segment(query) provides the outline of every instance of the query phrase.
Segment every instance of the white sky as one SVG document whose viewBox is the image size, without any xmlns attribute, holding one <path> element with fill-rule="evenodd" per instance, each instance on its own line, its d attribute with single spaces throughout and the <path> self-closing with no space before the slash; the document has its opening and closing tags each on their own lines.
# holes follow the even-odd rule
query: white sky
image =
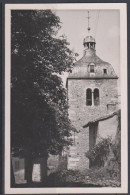
<svg viewBox="0 0 130 195">
<path fill-rule="evenodd" d="M 96 41 L 96 54 L 103 60 L 107 62 L 111 63 L 117 75 L 120 76 L 120 14 L 119 10 L 89 10 L 90 18 L 90 24 L 91 30 L 90 34 L 95 37 Z M 70 44 L 70 48 L 72 49 L 79 54 L 79 57 L 76 59 L 80 59 L 83 55 L 83 49 L 84 51 L 83 42 L 84 37 L 88 34 L 87 30 L 88 22 L 87 15 L 88 17 L 88 10 L 56 10 L 55 13 L 59 16 L 62 23 L 61 25 L 62 27 L 58 35 L 63 34 L 67 35 L 67 39 Z"/>
</svg>

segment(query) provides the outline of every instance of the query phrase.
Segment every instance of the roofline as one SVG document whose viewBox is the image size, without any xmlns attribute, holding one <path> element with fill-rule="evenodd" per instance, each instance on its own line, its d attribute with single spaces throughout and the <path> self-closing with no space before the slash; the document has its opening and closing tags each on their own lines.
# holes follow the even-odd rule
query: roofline
<svg viewBox="0 0 130 195">
<path fill-rule="evenodd" d="M 96 41 L 86 41 L 82 43 L 84 44 L 83 45 L 86 43 L 95 43 L 96 45 Z M 83 41 L 84 41 L 84 40 L 83 39 Z"/>
<path fill-rule="evenodd" d="M 117 77 L 92 77 L 94 78 L 90 77 L 87 78 L 83 77 L 68 77 L 66 80 L 66 88 L 68 85 L 68 79 L 77 80 L 81 80 L 82 79 L 87 80 L 91 80 L 98 79 L 96 80 L 101 79 L 117 79 L 120 77 L 115 76 Z"/>
<path fill-rule="evenodd" d="M 84 77 L 69 77 L 66 79 L 87 79 L 85 80 L 89 79 L 87 80 L 92 79 L 116 79 L 120 78 L 116 76 L 114 77 L 86 77 L 88 78 Z"/>
<path fill-rule="evenodd" d="M 83 128 L 86 128 L 90 125 L 97 122 L 106 120 L 113 117 L 113 116 L 118 115 L 119 110 L 103 117 L 101 117 L 92 121 L 89 121 L 85 126 L 84 124 Z"/>
</svg>

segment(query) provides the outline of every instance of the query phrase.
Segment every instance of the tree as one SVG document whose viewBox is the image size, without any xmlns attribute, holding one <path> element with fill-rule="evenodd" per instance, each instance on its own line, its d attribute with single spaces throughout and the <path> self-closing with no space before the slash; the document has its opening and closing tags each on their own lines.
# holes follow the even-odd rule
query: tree
<svg viewBox="0 0 130 195">
<path fill-rule="evenodd" d="M 44 164 L 41 168 L 46 167 L 42 172 L 42 181 L 47 176 L 47 160 L 48 154 L 58 154 L 65 147 L 72 143 L 69 138 L 70 132 L 73 128 L 68 118 L 67 107 L 68 109 L 66 98 L 66 91 L 63 85 L 62 80 L 58 75 L 65 71 L 70 70 L 74 61 L 73 53 L 68 47 L 69 44 L 64 37 L 58 38 L 57 33 L 60 28 L 60 19 L 50 10 L 38 11 L 40 10 L 13 10 L 11 13 L 11 83 L 11 143 L 12 155 L 19 155 L 25 157 L 26 178 L 29 184 L 31 182 L 32 166 L 32 158 L 36 158 L 41 155 L 44 159 Z"/>
</svg>

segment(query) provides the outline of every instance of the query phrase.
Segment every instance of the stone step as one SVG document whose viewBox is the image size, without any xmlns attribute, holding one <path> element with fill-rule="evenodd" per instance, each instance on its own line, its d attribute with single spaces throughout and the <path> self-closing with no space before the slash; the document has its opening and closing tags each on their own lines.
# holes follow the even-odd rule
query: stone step
<svg viewBox="0 0 130 195">
<path fill-rule="evenodd" d="M 79 162 L 80 158 L 78 157 L 72 158 L 74 157 L 69 157 L 68 160 L 70 162 Z"/>
<path fill-rule="evenodd" d="M 77 150 L 77 147 L 75 146 L 71 146 L 70 149 L 70 151 L 75 150 Z"/>
</svg>

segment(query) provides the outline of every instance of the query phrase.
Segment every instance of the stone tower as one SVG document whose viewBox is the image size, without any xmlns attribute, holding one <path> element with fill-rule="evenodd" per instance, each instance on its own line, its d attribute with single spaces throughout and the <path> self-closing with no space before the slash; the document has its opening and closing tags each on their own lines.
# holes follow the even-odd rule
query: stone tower
<svg viewBox="0 0 130 195">
<path fill-rule="evenodd" d="M 95 45 L 96 47 L 96 42 L 94 38 L 90 35 L 85 38 L 83 42 L 84 48 L 84 52 L 83 56 L 80 60 L 76 62 L 74 67 L 69 75 L 67 79 L 68 100 L 69 110 L 69 117 L 73 125 L 74 125 L 78 132 L 72 132 L 73 145 L 70 149 L 68 160 L 68 168 L 73 169 L 78 169 L 82 170 L 85 168 L 89 168 L 89 160 L 85 157 L 85 153 L 89 149 L 90 143 L 89 134 L 90 136 L 89 128 L 83 128 L 84 125 L 90 121 L 103 116 L 111 113 L 117 109 L 116 107 L 118 99 L 117 82 L 118 78 L 111 64 L 100 59 L 96 54 Z"/>
</svg>

